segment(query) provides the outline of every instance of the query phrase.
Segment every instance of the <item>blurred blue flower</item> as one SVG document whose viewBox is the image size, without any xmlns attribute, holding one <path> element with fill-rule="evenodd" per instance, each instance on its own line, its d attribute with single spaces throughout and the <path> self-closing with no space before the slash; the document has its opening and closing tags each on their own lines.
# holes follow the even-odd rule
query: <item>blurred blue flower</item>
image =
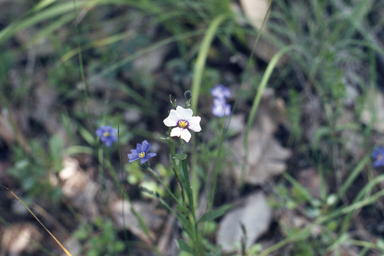
<svg viewBox="0 0 384 256">
<path fill-rule="evenodd" d="M 212 96 L 217 98 L 220 99 L 230 98 L 231 97 L 231 93 L 229 89 L 226 87 L 222 85 L 216 85 L 215 87 L 211 89 L 211 92 Z"/>
<path fill-rule="evenodd" d="M 140 160 L 141 162 L 141 164 L 143 164 L 148 161 L 148 159 L 157 155 L 156 153 L 147 153 L 150 148 L 151 143 L 147 143 L 149 142 L 145 140 L 142 143 L 142 144 L 137 143 L 136 149 L 132 149 L 131 151 L 132 153 L 127 155 L 129 159 L 129 163 L 130 162 L 141 159 Z"/>
<path fill-rule="evenodd" d="M 382 166 L 384 166 L 384 147 L 376 147 L 372 154 L 371 155 L 372 158 L 376 160 L 373 162 L 373 166 L 376 168 Z"/>
<path fill-rule="evenodd" d="M 228 104 L 227 104 L 225 99 L 219 99 L 215 98 L 214 101 L 214 103 L 212 109 L 212 114 L 219 117 L 228 116 L 231 114 L 231 106 Z"/>
<path fill-rule="evenodd" d="M 100 137 L 101 141 L 104 142 L 107 147 L 110 147 L 113 143 L 114 142 L 118 140 L 117 133 L 117 129 L 114 128 L 110 126 L 100 126 L 97 130 L 96 128 L 95 134 Z"/>
</svg>

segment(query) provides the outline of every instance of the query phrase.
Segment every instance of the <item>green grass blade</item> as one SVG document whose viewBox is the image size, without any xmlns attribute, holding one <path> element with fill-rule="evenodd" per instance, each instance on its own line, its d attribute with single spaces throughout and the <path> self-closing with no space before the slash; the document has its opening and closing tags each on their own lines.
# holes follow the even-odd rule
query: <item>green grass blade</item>
<svg viewBox="0 0 384 256">
<path fill-rule="evenodd" d="M 259 86 L 255 97 L 253 103 L 247 123 L 243 142 L 245 153 L 245 158 L 243 163 L 242 172 L 242 177 L 244 176 L 243 173 L 244 174 L 249 152 L 248 151 L 248 137 L 251 126 L 253 122 L 260 102 L 263 92 L 265 89 L 267 85 L 269 79 L 272 73 L 280 58 L 287 52 L 296 49 L 296 47 L 294 46 L 287 46 L 279 51 L 271 60 L 267 67 L 267 68 L 263 76 Z"/>
<path fill-rule="evenodd" d="M 198 55 L 195 65 L 194 72 L 192 87 L 191 92 L 192 90 L 192 95 L 191 106 L 194 113 L 196 113 L 197 106 L 200 88 L 206 61 L 211 44 L 220 24 L 229 16 L 225 15 L 220 15 L 214 19 L 208 28 L 206 33 L 201 44 Z"/>
</svg>

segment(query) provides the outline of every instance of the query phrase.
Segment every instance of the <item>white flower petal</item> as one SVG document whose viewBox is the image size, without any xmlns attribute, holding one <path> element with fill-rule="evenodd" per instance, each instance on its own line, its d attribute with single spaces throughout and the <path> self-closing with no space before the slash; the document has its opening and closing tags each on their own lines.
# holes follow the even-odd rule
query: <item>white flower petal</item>
<svg viewBox="0 0 384 256">
<path fill-rule="evenodd" d="M 180 118 L 179 117 L 179 113 L 175 110 L 172 109 L 169 114 L 169 116 L 165 119 L 164 119 L 163 123 L 168 127 L 172 127 L 177 125 L 177 121 L 178 122 Z"/>
<path fill-rule="evenodd" d="M 176 127 L 172 129 L 171 132 L 170 136 L 173 137 L 178 136 L 176 137 L 180 137 L 181 134 L 183 129 L 179 127 Z"/>
<path fill-rule="evenodd" d="M 192 117 L 193 113 L 192 109 L 189 108 L 185 109 L 183 107 L 179 106 L 176 109 L 177 113 L 178 112 L 180 120 L 181 119 L 187 120 Z"/>
<path fill-rule="evenodd" d="M 191 117 L 188 121 L 189 125 L 188 128 L 193 131 L 196 132 L 200 132 L 202 130 L 200 126 L 201 117 L 197 116 L 193 116 L 195 117 Z"/>
<path fill-rule="evenodd" d="M 191 133 L 187 130 L 189 129 L 183 129 L 181 132 L 181 138 L 187 142 L 189 142 L 189 141 L 191 137 Z"/>
</svg>

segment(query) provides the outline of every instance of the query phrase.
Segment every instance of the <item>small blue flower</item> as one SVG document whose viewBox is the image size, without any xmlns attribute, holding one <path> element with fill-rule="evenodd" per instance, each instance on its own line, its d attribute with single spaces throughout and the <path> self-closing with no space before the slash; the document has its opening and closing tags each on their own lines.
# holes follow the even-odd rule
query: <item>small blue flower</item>
<svg viewBox="0 0 384 256">
<path fill-rule="evenodd" d="M 100 136 L 101 141 L 104 142 L 107 147 L 110 147 L 113 143 L 114 142 L 118 140 L 117 133 L 117 129 L 114 128 L 110 126 L 100 126 L 97 130 L 96 128 L 95 134 L 98 136 Z"/>
<path fill-rule="evenodd" d="M 132 154 L 128 154 L 129 162 L 130 162 L 141 159 L 140 160 L 142 165 L 143 164 L 148 161 L 148 159 L 157 155 L 156 153 L 147 153 L 150 148 L 151 143 L 147 143 L 149 142 L 145 140 L 142 143 L 142 144 L 137 143 L 136 149 L 133 149 L 131 150 Z"/>
<path fill-rule="evenodd" d="M 212 96 L 217 98 L 220 99 L 230 98 L 231 97 L 231 93 L 229 89 L 226 87 L 222 85 L 218 85 L 211 89 L 211 92 Z"/>
<path fill-rule="evenodd" d="M 214 103 L 212 109 L 212 114 L 219 117 L 228 116 L 231 114 L 231 106 L 228 104 L 227 104 L 225 99 L 219 99 L 215 98 L 214 101 Z"/>
<path fill-rule="evenodd" d="M 376 168 L 381 167 L 379 166 L 384 166 L 384 147 L 376 147 L 372 154 L 371 155 L 372 158 L 376 160 L 373 162 L 373 166 Z"/>
</svg>

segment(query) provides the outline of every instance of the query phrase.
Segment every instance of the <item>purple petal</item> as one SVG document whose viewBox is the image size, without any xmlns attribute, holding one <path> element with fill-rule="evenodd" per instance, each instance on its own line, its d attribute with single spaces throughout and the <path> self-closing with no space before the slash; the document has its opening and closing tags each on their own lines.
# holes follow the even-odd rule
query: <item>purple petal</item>
<svg viewBox="0 0 384 256">
<path fill-rule="evenodd" d="M 149 141 L 145 140 L 142 142 L 142 152 L 146 152 L 144 153 L 149 152 L 147 151 L 151 148 L 150 147 L 151 144 L 147 142 Z"/>
<path fill-rule="evenodd" d="M 229 89 L 226 87 L 222 85 L 218 85 L 211 89 L 211 92 L 212 96 L 222 99 L 231 97 L 231 93 Z"/>
<path fill-rule="evenodd" d="M 98 136 L 102 136 L 104 132 L 104 130 L 102 126 L 100 127 L 97 129 L 96 128 L 95 134 Z"/>
<path fill-rule="evenodd" d="M 155 153 L 148 153 L 147 152 L 146 157 L 150 158 L 158 155 Z"/>
<path fill-rule="evenodd" d="M 138 143 L 137 142 L 136 151 L 138 152 L 142 152 L 142 145 Z"/>
<path fill-rule="evenodd" d="M 138 155 L 139 154 L 132 153 L 134 154 L 129 154 L 127 155 L 130 160 L 128 161 L 130 162 L 140 159 Z"/>
</svg>

